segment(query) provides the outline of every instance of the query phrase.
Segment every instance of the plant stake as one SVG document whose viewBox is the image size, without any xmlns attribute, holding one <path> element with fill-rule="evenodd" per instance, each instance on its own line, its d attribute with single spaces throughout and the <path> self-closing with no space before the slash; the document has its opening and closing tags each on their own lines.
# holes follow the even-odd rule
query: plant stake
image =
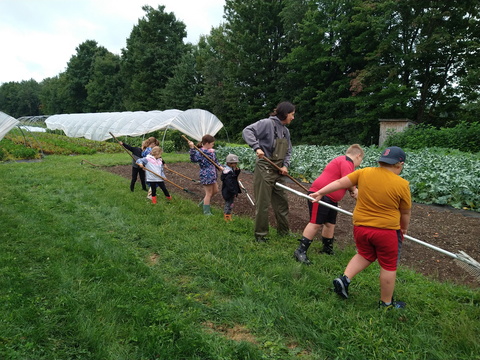
<svg viewBox="0 0 480 360">
<path fill-rule="evenodd" d="M 453 258 L 459 266 L 468 272 L 475 277 L 477 281 L 480 281 L 480 263 L 475 260 L 467 254 L 465 252 L 461 251 L 457 254 L 448 251 L 423 241 L 412 237 L 408 235 L 404 235 L 404 239 L 405 238 L 412 241 L 442 253 L 448 256 Z M 353 216 L 354 215 L 350 212 L 335 206 L 322 201 L 316 201 L 313 197 L 309 196 L 297 191 L 277 182 L 276 185 L 280 187 L 296 194 L 312 201 L 320 203 L 322 205 L 343 213 L 347 215 Z"/>
</svg>

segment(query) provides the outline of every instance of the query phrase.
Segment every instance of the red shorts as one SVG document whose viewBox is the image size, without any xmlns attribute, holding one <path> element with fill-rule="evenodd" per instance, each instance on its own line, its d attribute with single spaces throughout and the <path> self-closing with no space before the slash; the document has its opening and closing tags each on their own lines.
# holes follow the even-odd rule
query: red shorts
<svg viewBox="0 0 480 360">
<path fill-rule="evenodd" d="M 403 237 L 401 230 L 384 229 L 362 226 L 354 226 L 354 236 L 358 254 L 365 258 L 368 261 L 373 262 L 378 259 L 380 266 L 387 271 L 396 271 L 400 255 L 401 248 Z"/>
</svg>

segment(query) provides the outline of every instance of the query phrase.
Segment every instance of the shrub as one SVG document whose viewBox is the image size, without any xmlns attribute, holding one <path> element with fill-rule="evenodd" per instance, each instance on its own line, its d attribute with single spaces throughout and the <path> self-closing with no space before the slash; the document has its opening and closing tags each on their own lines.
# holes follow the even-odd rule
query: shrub
<svg viewBox="0 0 480 360">
<path fill-rule="evenodd" d="M 175 151 L 175 145 L 174 141 L 169 140 L 165 140 L 163 143 L 163 152 L 167 153 L 171 153 Z"/>
<path fill-rule="evenodd" d="M 433 147 L 457 149 L 462 151 L 475 153 L 480 151 L 480 143 L 478 140 L 480 137 L 480 123 L 476 122 L 470 123 L 462 122 L 451 128 L 442 128 L 438 129 L 430 125 L 421 124 L 416 126 L 409 127 L 405 131 L 395 133 L 389 136 L 384 144 L 387 146 L 398 146 L 411 149 L 420 149 L 429 147 Z"/>
</svg>

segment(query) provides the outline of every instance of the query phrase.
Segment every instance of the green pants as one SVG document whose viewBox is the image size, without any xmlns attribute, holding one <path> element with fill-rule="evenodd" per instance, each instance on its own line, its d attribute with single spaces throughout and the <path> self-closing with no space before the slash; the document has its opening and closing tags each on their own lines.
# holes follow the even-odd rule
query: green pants
<svg viewBox="0 0 480 360">
<path fill-rule="evenodd" d="M 288 200 L 284 190 L 275 186 L 275 182 L 284 183 L 285 177 L 279 174 L 279 171 L 265 161 L 258 160 L 254 172 L 254 190 L 256 206 L 255 227 L 255 237 L 267 236 L 269 229 L 269 208 L 271 203 L 277 223 L 277 231 L 281 234 L 287 234 L 289 230 L 288 216 L 289 212 Z"/>
</svg>

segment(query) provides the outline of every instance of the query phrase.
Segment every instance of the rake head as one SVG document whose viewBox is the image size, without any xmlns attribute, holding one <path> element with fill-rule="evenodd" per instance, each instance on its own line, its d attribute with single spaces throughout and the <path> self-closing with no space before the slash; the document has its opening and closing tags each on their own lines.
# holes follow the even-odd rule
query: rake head
<svg viewBox="0 0 480 360">
<path fill-rule="evenodd" d="M 473 276 L 479 283 L 480 281 L 480 263 L 475 260 L 463 251 L 460 251 L 457 255 L 457 259 L 455 259 L 456 264 L 463 269 Z"/>
<path fill-rule="evenodd" d="M 195 192 L 189 190 L 185 188 L 181 190 L 185 191 L 187 193 L 196 197 L 203 197 L 203 195 L 201 195 Z"/>
</svg>

